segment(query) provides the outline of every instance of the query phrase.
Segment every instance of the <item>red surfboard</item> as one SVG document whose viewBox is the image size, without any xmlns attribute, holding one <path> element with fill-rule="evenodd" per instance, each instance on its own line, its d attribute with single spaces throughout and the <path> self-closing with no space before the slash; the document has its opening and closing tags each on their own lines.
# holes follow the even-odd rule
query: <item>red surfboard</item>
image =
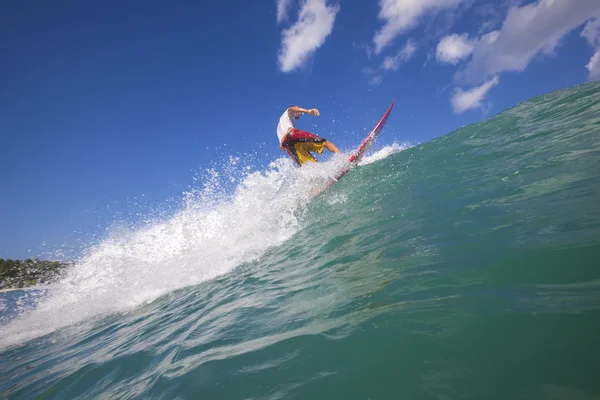
<svg viewBox="0 0 600 400">
<path fill-rule="evenodd" d="M 364 155 L 371 146 L 383 128 L 394 105 L 395 101 L 394 99 L 383 116 L 371 132 L 366 137 L 359 146 L 352 154 L 349 158 L 348 162 L 345 166 L 319 193 L 324 191 L 340 179 L 359 162 Z"/>
</svg>

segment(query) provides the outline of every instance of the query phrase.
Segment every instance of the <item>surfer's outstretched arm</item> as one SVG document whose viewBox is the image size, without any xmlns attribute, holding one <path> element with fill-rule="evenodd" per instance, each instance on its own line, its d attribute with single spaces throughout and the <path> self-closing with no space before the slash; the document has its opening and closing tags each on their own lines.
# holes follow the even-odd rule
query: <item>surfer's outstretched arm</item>
<svg viewBox="0 0 600 400">
<path fill-rule="evenodd" d="M 315 108 L 311 109 L 306 109 L 293 105 L 295 106 L 291 106 L 288 108 L 288 112 L 297 113 L 304 113 L 309 114 L 315 116 L 319 116 L 320 114 L 319 110 Z"/>
</svg>

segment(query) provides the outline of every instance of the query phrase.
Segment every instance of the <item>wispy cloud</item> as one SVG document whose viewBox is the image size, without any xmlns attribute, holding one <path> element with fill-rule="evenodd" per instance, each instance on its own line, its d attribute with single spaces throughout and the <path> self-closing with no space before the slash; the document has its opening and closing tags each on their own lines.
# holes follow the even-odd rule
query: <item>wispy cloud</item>
<svg viewBox="0 0 600 400">
<path fill-rule="evenodd" d="M 413 41 L 409 39 L 400 51 L 394 56 L 385 57 L 380 66 L 374 68 L 372 67 L 366 67 L 361 70 L 369 86 L 376 86 L 380 85 L 386 72 L 398 70 L 400 66 L 410 60 L 414 55 L 417 49 L 417 47 Z"/>
<path fill-rule="evenodd" d="M 368 85 L 371 86 L 377 86 L 381 84 L 383 79 L 382 74 L 381 76 L 381 71 L 370 67 L 365 67 L 361 70 L 365 78 Z"/>
<path fill-rule="evenodd" d="M 479 82 L 507 71 L 523 71 L 536 56 L 552 55 L 565 35 L 592 18 L 600 16 L 600 1 L 596 0 L 540 0 L 536 2 L 510 8 L 500 30 L 494 31 L 483 35 L 474 47 L 471 60 L 465 69 L 457 77 L 467 82 Z"/>
<path fill-rule="evenodd" d="M 278 0 L 276 1 L 277 11 L 277 22 L 278 24 L 288 19 L 288 13 L 293 0 Z"/>
<path fill-rule="evenodd" d="M 593 19 L 595 20 L 588 21 L 581 33 L 581 37 L 585 38 L 590 45 L 593 46 L 600 44 L 600 19 Z"/>
<path fill-rule="evenodd" d="M 396 71 L 400 65 L 406 62 L 411 59 L 417 49 L 413 42 L 409 40 L 401 50 L 394 56 L 385 57 L 381 67 L 385 70 L 391 70 Z"/>
<path fill-rule="evenodd" d="M 380 7 L 379 18 L 384 21 L 383 27 L 375 34 L 374 39 L 375 53 L 378 54 L 398 36 L 417 25 L 421 17 L 428 12 L 432 12 L 443 9 L 448 9 L 456 7 L 465 0 L 379 0 Z"/>
<path fill-rule="evenodd" d="M 499 6 L 498 1 L 494 0 L 494 2 L 479 5 L 474 8 L 474 14 L 481 22 L 477 34 L 478 36 L 495 29 L 501 24 L 505 16 L 505 10 L 508 8 L 505 0 L 502 5 Z"/>
<path fill-rule="evenodd" d="M 597 47 L 596 51 L 591 58 L 588 64 L 585 66 L 589 73 L 588 78 L 590 80 L 596 80 L 600 79 L 600 19 L 595 19 L 588 22 L 585 26 L 581 33 L 581 37 L 585 38 L 588 43 L 592 46 Z"/>
<path fill-rule="evenodd" d="M 379 75 L 376 75 L 369 79 L 368 84 L 372 86 L 376 86 L 380 85 L 383 79 L 383 77 Z"/>
<path fill-rule="evenodd" d="M 475 39 L 469 39 L 468 34 L 457 35 L 459 34 L 453 34 L 443 38 L 437 45 L 436 54 L 436 61 L 444 63 L 449 63 L 455 65 L 460 61 L 468 57 L 473 51 L 476 41 Z"/>
<path fill-rule="evenodd" d="M 594 54 L 587 65 L 586 64 L 586 68 L 589 72 L 588 79 L 591 81 L 600 79 L 600 49 L 598 49 Z"/>
<path fill-rule="evenodd" d="M 302 5 L 298 17 L 298 21 L 290 27 L 282 32 L 282 41 L 278 59 L 281 72 L 290 72 L 303 66 L 309 58 L 318 48 L 322 46 L 326 38 L 331 34 L 336 16 L 340 8 L 338 5 L 327 5 L 326 0 L 306 0 Z"/>
<path fill-rule="evenodd" d="M 482 102 L 489 91 L 499 83 L 499 79 L 497 76 L 479 86 L 466 91 L 460 88 L 456 88 L 451 98 L 451 103 L 455 113 L 462 113 L 468 110 L 479 109 L 484 108 L 484 104 Z"/>
</svg>

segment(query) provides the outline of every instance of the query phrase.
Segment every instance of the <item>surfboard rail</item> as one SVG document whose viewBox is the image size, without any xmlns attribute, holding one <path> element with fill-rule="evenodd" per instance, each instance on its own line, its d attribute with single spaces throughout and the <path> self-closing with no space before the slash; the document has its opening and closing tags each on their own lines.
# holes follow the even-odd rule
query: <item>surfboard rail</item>
<svg viewBox="0 0 600 400">
<path fill-rule="evenodd" d="M 323 190 L 324 191 L 336 182 L 358 163 L 373 143 L 383 128 L 395 103 L 393 99 L 386 112 L 373 129 L 369 133 L 354 152 L 349 156 L 347 164 L 328 184 Z"/>
</svg>

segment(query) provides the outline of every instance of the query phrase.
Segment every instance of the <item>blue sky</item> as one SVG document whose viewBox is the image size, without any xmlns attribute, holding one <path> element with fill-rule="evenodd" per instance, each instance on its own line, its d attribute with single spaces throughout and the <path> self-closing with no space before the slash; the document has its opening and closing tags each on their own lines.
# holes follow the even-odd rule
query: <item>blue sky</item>
<svg viewBox="0 0 600 400">
<path fill-rule="evenodd" d="M 379 142 L 424 142 L 480 120 L 531 97 L 600 78 L 600 3 L 596 0 L 488 1 L 462 0 L 424 0 L 338 1 L 316 0 L 240 1 L 228 2 L 165 1 L 107 2 L 5 2 L 0 18 L 2 61 L 0 65 L 0 141 L 4 156 L 0 158 L 0 258 L 34 257 L 61 249 L 72 250 L 119 217 L 167 206 L 192 184 L 195 174 L 234 155 L 254 153 L 253 162 L 259 169 L 283 154 L 278 148 L 275 127 L 281 113 L 290 103 L 321 110 L 321 117 L 300 119 L 299 127 L 320 134 L 348 151 L 357 145 L 395 97 L 397 105 Z"/>
</svg>

